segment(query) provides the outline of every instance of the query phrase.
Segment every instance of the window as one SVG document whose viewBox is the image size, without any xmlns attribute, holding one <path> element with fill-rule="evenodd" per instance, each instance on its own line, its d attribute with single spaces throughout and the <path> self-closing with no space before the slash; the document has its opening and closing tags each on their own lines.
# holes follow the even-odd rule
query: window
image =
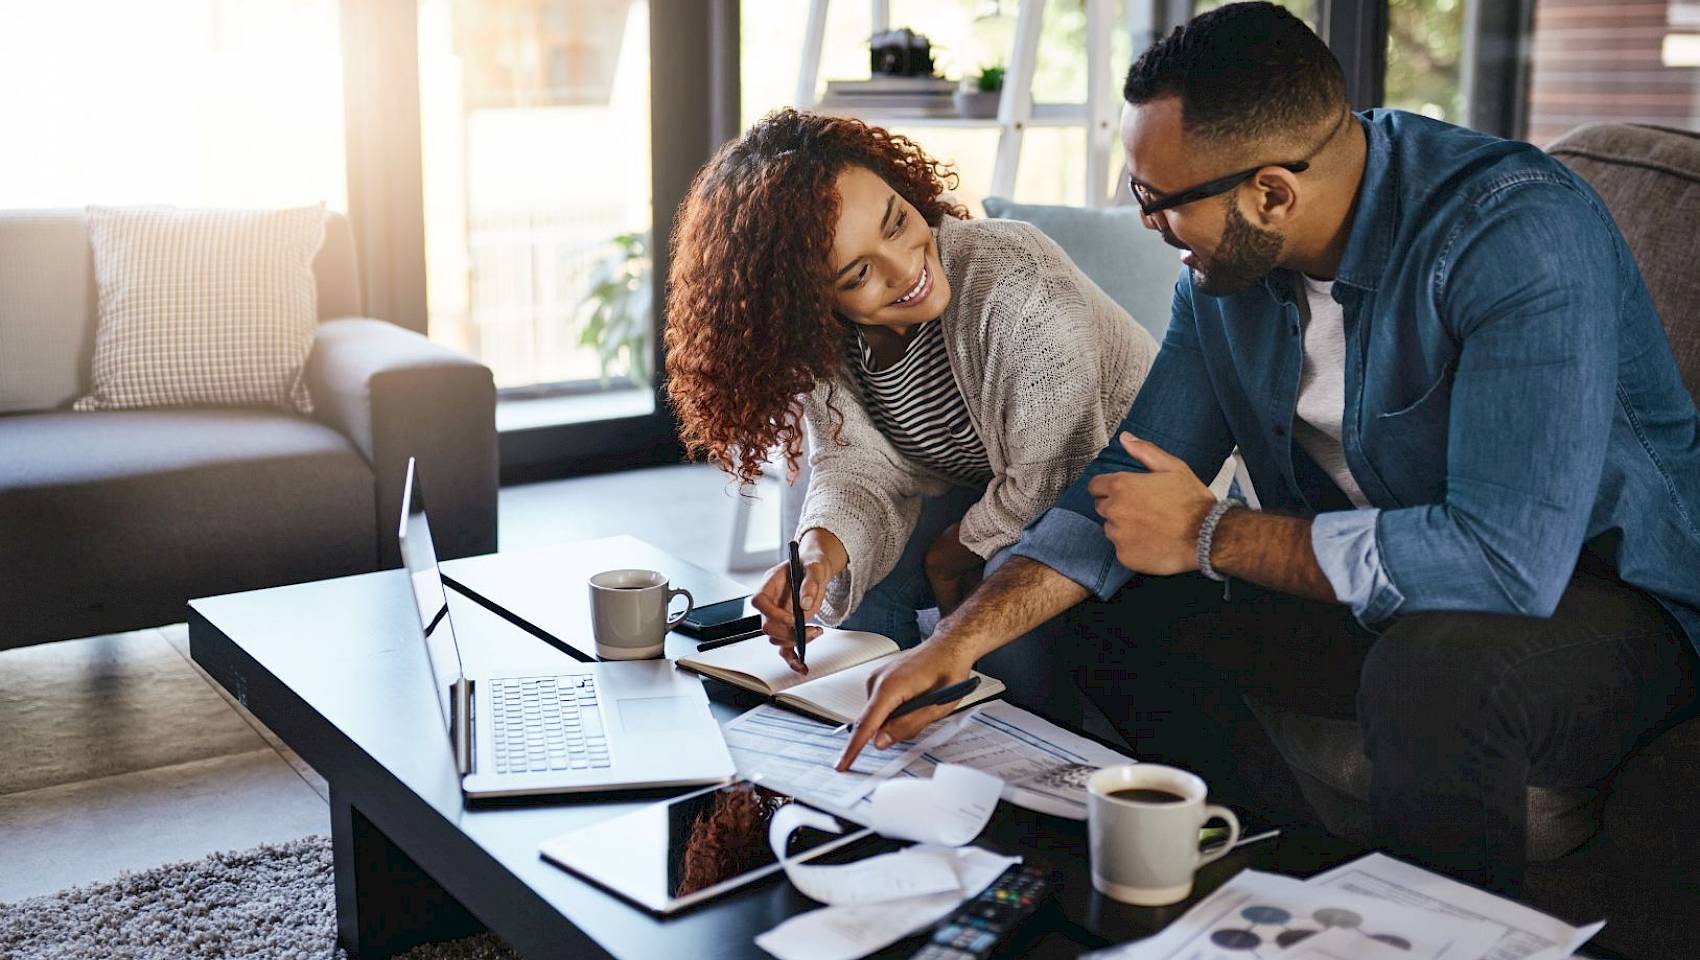
<svg viewBox="0 0 1700 960">
<path fill-rule="evenodd" d="M 1632 4 L 1579 0 L 1535 0 L 1530 44 L 1526 139 L 1543 146 L 1576 125 L 1600 121 L 1646 123 L 1700 130 L 1700 3 L 1695 0 L 1662 0 Z"/>
<path fill-rule="evenodd" d="M 7 146 L 0 150 L 0 208 L 79 207 L 88 204 L 171 204 L 183 206 L 276 207 L 324 202 L 333 209 L 346 209 L 344 122 L 338 0 L 154 0 L 144 3 L 57 0 L 50 3 L 7 3 L 0 38 L 0 125 Z"/>
<path fill-rule="evenodd" d="M 1290 10 L 1314 29 L 1318 29 L 1318 16 L 1317 7 L 1319 0 L 1276 0 L 1277 4 Z M 1234 0 L 1192 0 L 1192 11 L 1194 15 L 1226 5 Z"/>
<path fill-rule="evenodd" d="M 1469 124 L 1463 105 L 1461 68 L 1466 0 L 1389 0 L 1388 31 L 1384 105 L 1458 124 Z"/>
<path fill-rule="evenodd" d="M 1674 0 L 1629 4 L 1582 0 L 1527 0 L 1521 5 L 1479 10 L 1464 0 L 1390 0 L 1385 105 L 1544 145 L 1580 124 L 1602 121 L 1633 122 L 1700 128 L 1700 1 Z"/>
<path fill-rule="evenodd" d="M 489 365 L 506 399 L 521 393 L 603 393 L 585 417 L 638 416 L 654 409 L 651 261 L 650 41 L 646 0 L 419 0 L 418 17 L 426 240 L 426 285 L 431 337 Z M 576 415 L 555 410 L 546 419 L 574 419 Z"/>
</svg>

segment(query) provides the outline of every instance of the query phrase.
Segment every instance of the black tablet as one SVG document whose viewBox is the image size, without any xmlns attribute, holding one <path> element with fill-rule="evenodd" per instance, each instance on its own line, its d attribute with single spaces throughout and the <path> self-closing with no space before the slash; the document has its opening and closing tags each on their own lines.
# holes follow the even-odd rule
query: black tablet
<svg viewBox="0 0 1700 960">
<path fill-rule="evenodd" d="M 689 793 L 544 842 L 542 856 L 658 914 L 670 914 L 781 870 L 769 844 L 768 829 L 774 813 L 794 799 L 746 780 Z M 834 817 L 842 831 L 839 835 L 807 827 L 793 833 L 786 853 L 792 858 L 809 859 L 868 835 L 870 831 L 850 821 Z"/>
</svg>

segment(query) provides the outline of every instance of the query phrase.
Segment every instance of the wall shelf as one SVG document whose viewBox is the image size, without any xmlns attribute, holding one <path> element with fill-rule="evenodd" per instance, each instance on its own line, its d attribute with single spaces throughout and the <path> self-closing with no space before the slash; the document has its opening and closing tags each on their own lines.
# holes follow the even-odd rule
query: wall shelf
<svg viewBox="0 0 1700 960">
<path fill-rule="evenodd" d="M 1032 87 L 1044 14 L 1049 0 L 1019 0 L 1014 40 L 996 119 L 885 115 L 876 110 L 834 114 L 853 115 L 870 122 L 900 126 L 1000 130 L 999 141 L 988 195 L 1012 198 L 1025 130 L 1036 127 L 1080 127 L 1086 131 L 1087 145 L 1082 192 L 1084 205 L 1097 208 L 1109 204 L 1108 169 L 1120 104 L 1112 92 L 1109 60 L 1113 0 L 1086 0 L 1087 103 L 1081 104 L 1034 104 Z M 795 99 L 799 109 L 815 109 L 818 105 L 817 91 L 829 0 L 811 0 Z M 890 25 L 888 0 L 871 0 L 873 32 L 883 32 Z"/>
</svg>

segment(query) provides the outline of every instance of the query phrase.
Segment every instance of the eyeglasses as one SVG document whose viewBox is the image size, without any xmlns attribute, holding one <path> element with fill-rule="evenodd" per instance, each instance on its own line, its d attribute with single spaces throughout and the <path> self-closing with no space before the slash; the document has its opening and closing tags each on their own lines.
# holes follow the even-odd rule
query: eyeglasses
<svg viewBox="0 0 1700 960">
<path fill-rule="evenodd" d="M 1285 169 L 1295 174 L 1304 172 L 1310 166 L 1306 160 L 1282 163 L 1262 164 L 1176 192 L 1159 196 L 1148 187 L 1134 179 L 1130 172 L 1128 181 L 1129 187 L 1143 214 L 1148 217 L 1179 206 L 1222 194 L 1249 180 L 1261 170 L 1271 166 Z"/>
<path fill-rule="evenodd" d="M 1128 178 L 1130 190 L 1146 218 L 1176 207 L 1225 193 L 1250 179 L 1261 170 L 1271 166 L 1285 169 L 1295 174 L 1304 172 L 1310 165 L 1308 161 L 1330 143 L 1351 114 L 1349 107 L 1342 113 L 1323 140 L 1306 154 L 1306 159 L 1290 162 L 1262 164 L 1176 192 L 1160 195 L 1135 179 L 1130 171 Z"/>
</svg>

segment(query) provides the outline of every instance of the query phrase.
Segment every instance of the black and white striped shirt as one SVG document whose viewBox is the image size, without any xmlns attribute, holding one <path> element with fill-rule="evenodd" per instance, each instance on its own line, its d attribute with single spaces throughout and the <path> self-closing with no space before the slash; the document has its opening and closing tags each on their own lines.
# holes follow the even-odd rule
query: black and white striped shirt
<svg viewBox="0 0 1700 960">
<path fill-rule="evenodd" d="M 848 338 L 849 366 L 863 394 L 864 403 L 875 426 L 900 453 L 919 464 L 967 486 L 984 487 L 993 476 L 984 444 L 975 430 L 965 400 L 958 389 L 949 362 L 940 322 L 936 319 L 921 325 L 895 364 L 878 370 L 875 355 L 858 329 Z"/>
</svg>

